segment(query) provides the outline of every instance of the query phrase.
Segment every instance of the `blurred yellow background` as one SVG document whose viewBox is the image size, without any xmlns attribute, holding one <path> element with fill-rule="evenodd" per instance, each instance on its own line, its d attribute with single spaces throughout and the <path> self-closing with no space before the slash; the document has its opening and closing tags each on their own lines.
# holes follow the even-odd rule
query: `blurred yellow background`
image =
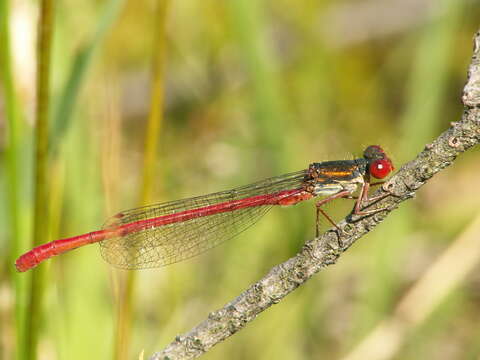
<svg viewBox="0 0 480 360">
<path fill-rule="evenodd" d="M 479 25 L 480 7 L 474 0 L 262 1 L 178 1 L 56 1 L 50 101 L 50 236 L 44 242 L 100 229 L 109 216 L 142 203 L 145 141 L 151 104 L 154 49 L 159 49 L 163 63 L 164 104 L 154 165 L 147 169 L 154 174 L 150 202 L 160 202 L 225 190 L 269 177 L 306 168 L 310 162 L 357 157 L 369 143 L 382 145 L 398 167 L 415 156 L 429 142 L 462 116 L 461 93 L 472 51 L 472 38 Z M 473 149 L 431 180 L 418 194 L 342 256 L 336 265 L 326 269 L 232 337 L 211 350 L 204 359 L 480 359 L 480 282 L 479 271 L 480 252 L 474 242 L 462 242 L 464 231 L 479 238 L 478 149 Z M 40 359 L 81 359 L 136 358 L 144 350 L 146 358 L 238 295 L 273 266 L 291 257 L 315 234 L 313 201 L 293 207 L 272 209 L 257 225 L 222 245 L 191 260 L 163 268 L 134 272 L 132 319 L 126 330 L 132 343 L 119 353 L 117 331 L 125 273 L 104 263 L 95 244 L 44 262 L 45 277 L 38 351 Z M 23 358 L 22 339 L 30 329 L 24 329 L 31 273 L 19 274 L 13 269 L 14 258 L 31 247 L 33 215 L 33 130 L 35 123 L 35 46 L 38 2 L 0 0 L 0 23 L 8 23 L 10 47 L 0 40 L 2 81 L 0 88 L 0 225 L 0 359 Z M 348 214 L 354 203 L 340 200 L 326 208 L 336 220 Z M 436 262 L 457 244 L 459 253 L 441 266 Z M 18 128 L 17 149 L 9 148 L 12 123 Z M 9 108 L 16 111 L 15 123 L 9 117 Z M 427 282 L 412 293 L 421 278 Z M 156 8 L 165 4 L 163 16 Z M 12 186 L 19 192 L 12 198 Z"/>
</svg>

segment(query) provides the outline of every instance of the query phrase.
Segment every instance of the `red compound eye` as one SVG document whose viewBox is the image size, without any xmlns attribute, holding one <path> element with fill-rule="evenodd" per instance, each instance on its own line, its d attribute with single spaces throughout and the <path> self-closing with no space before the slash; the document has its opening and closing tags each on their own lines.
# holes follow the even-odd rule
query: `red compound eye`
<svg viewBox="0 0 480 360">
<path fill-rule="evenodd" d="M 376 178 L 378 179 L 382 179 L 389 175 L 392 171 L 394 168 L 392 162 L 387 159 L 380 159 L 372 162 L 369 169 L 371 175 Z"/>
</svg>

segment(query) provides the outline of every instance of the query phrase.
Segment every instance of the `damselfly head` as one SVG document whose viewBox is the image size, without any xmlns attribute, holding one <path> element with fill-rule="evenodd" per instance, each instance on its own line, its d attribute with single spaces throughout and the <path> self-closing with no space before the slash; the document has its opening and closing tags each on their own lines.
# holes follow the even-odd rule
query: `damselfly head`
<svg viewBox="0 0 480 360">
<path fill-rule="evenodd" d="M 393 163 L 392 162 L 381 147 L 377 145 L 371 145 L 366 148 L 364 152 L 364 157 L 369 163 L 369 173 L 374 177 L 378 179 L 382 179 L 389 175 L 394 169 Z"/>
</svg>

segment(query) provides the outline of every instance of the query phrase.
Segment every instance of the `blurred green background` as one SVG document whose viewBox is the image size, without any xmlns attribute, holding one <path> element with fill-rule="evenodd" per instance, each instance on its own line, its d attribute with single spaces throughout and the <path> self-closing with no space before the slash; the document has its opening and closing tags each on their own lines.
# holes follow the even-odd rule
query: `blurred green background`
<svg viewBox="0 0 480 360">
<path fill-rule="evenodd" d="M 398 168 L 463 114 L 460 99 L 472 50 L 472 38 L 479 25 L 480 11 L 477 0 L 261 1 L 181 1 L 55 1 L 51 73 L 48 180 L 49 234 L 43 242 L 100 229 L 108 216 L 146 201 L 159 202 L 224 190 L 276 175 L 306 168 L 310 162 L 357 157 L 368 144 L 382 144 Z M 104 263 L 95 244 L 47 261 L 32 272 L 42 271 L 41 291 L 33 296 L 34 301 L 41 299 L 40 327 L 29 328 L 32 273 L 16 273 L 13 264 L 16 257 L 32 247 L 35 102 L 35 46 L 39 6 L 38 2 L 0 0 L 0 199 L 0 359 L 36 358 L 25 339 L 37 334 L 39 359 L 134 359 L 143 351 L 147 357 L 205 318 L 209 312 L 224 305 L 277 264 L 294 255 L 314 233 L 314 207 L 312 202 L 272 210 L 254 227 L 213 250 L 188 261 L 163 268 L 135 272 L 135 279 Z M 336 265 L 326 269 L 234 336 L 205 354 L 205 359 L 480 359 L 480 250 L 473 239 L 480 238 L 478 180 L 478 149 L 472 150 L 432 180 L 411 200 L 341 257 Z M 353 207 L 350 201 L 338 201 L 326 209 L 338 220 Z M 153 134 L 153 155 L 145 156 L 147 134 Z"/>
</svg>

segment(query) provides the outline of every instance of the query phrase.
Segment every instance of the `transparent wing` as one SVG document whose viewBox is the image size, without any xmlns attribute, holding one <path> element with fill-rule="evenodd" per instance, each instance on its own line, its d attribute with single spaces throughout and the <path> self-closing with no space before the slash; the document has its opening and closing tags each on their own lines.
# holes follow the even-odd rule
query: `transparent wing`
<svg viewBox="0 0 480 360">
<path fill-rule="evenodd" d="M 306 170 L 271 178 L 249 185 L 230 190 L 192 198 L 152 205 L 121 212 L 109 220 L 105 227 L 109 229 L 122 229 L 136 223 L 143 223 L 150 219 L 159 219 L 176 214 L 195 213 L 195 217 L 158 226 L 140 227 L 135 231 L 100 242 L 102 256 L 107 262 L 124 269 L 136 269 L 158 267 L 178 262 L 197 255 L 240 233 L 252 225 L 273 206 L 280 197 L 291 197 L 303 191 L 302 185 L 305 180 Z M 239 204 L 215 213 L 216 205 L 229 204 Z M 282 191 L 289 191 L 283 195 Z"/>
</svg>

